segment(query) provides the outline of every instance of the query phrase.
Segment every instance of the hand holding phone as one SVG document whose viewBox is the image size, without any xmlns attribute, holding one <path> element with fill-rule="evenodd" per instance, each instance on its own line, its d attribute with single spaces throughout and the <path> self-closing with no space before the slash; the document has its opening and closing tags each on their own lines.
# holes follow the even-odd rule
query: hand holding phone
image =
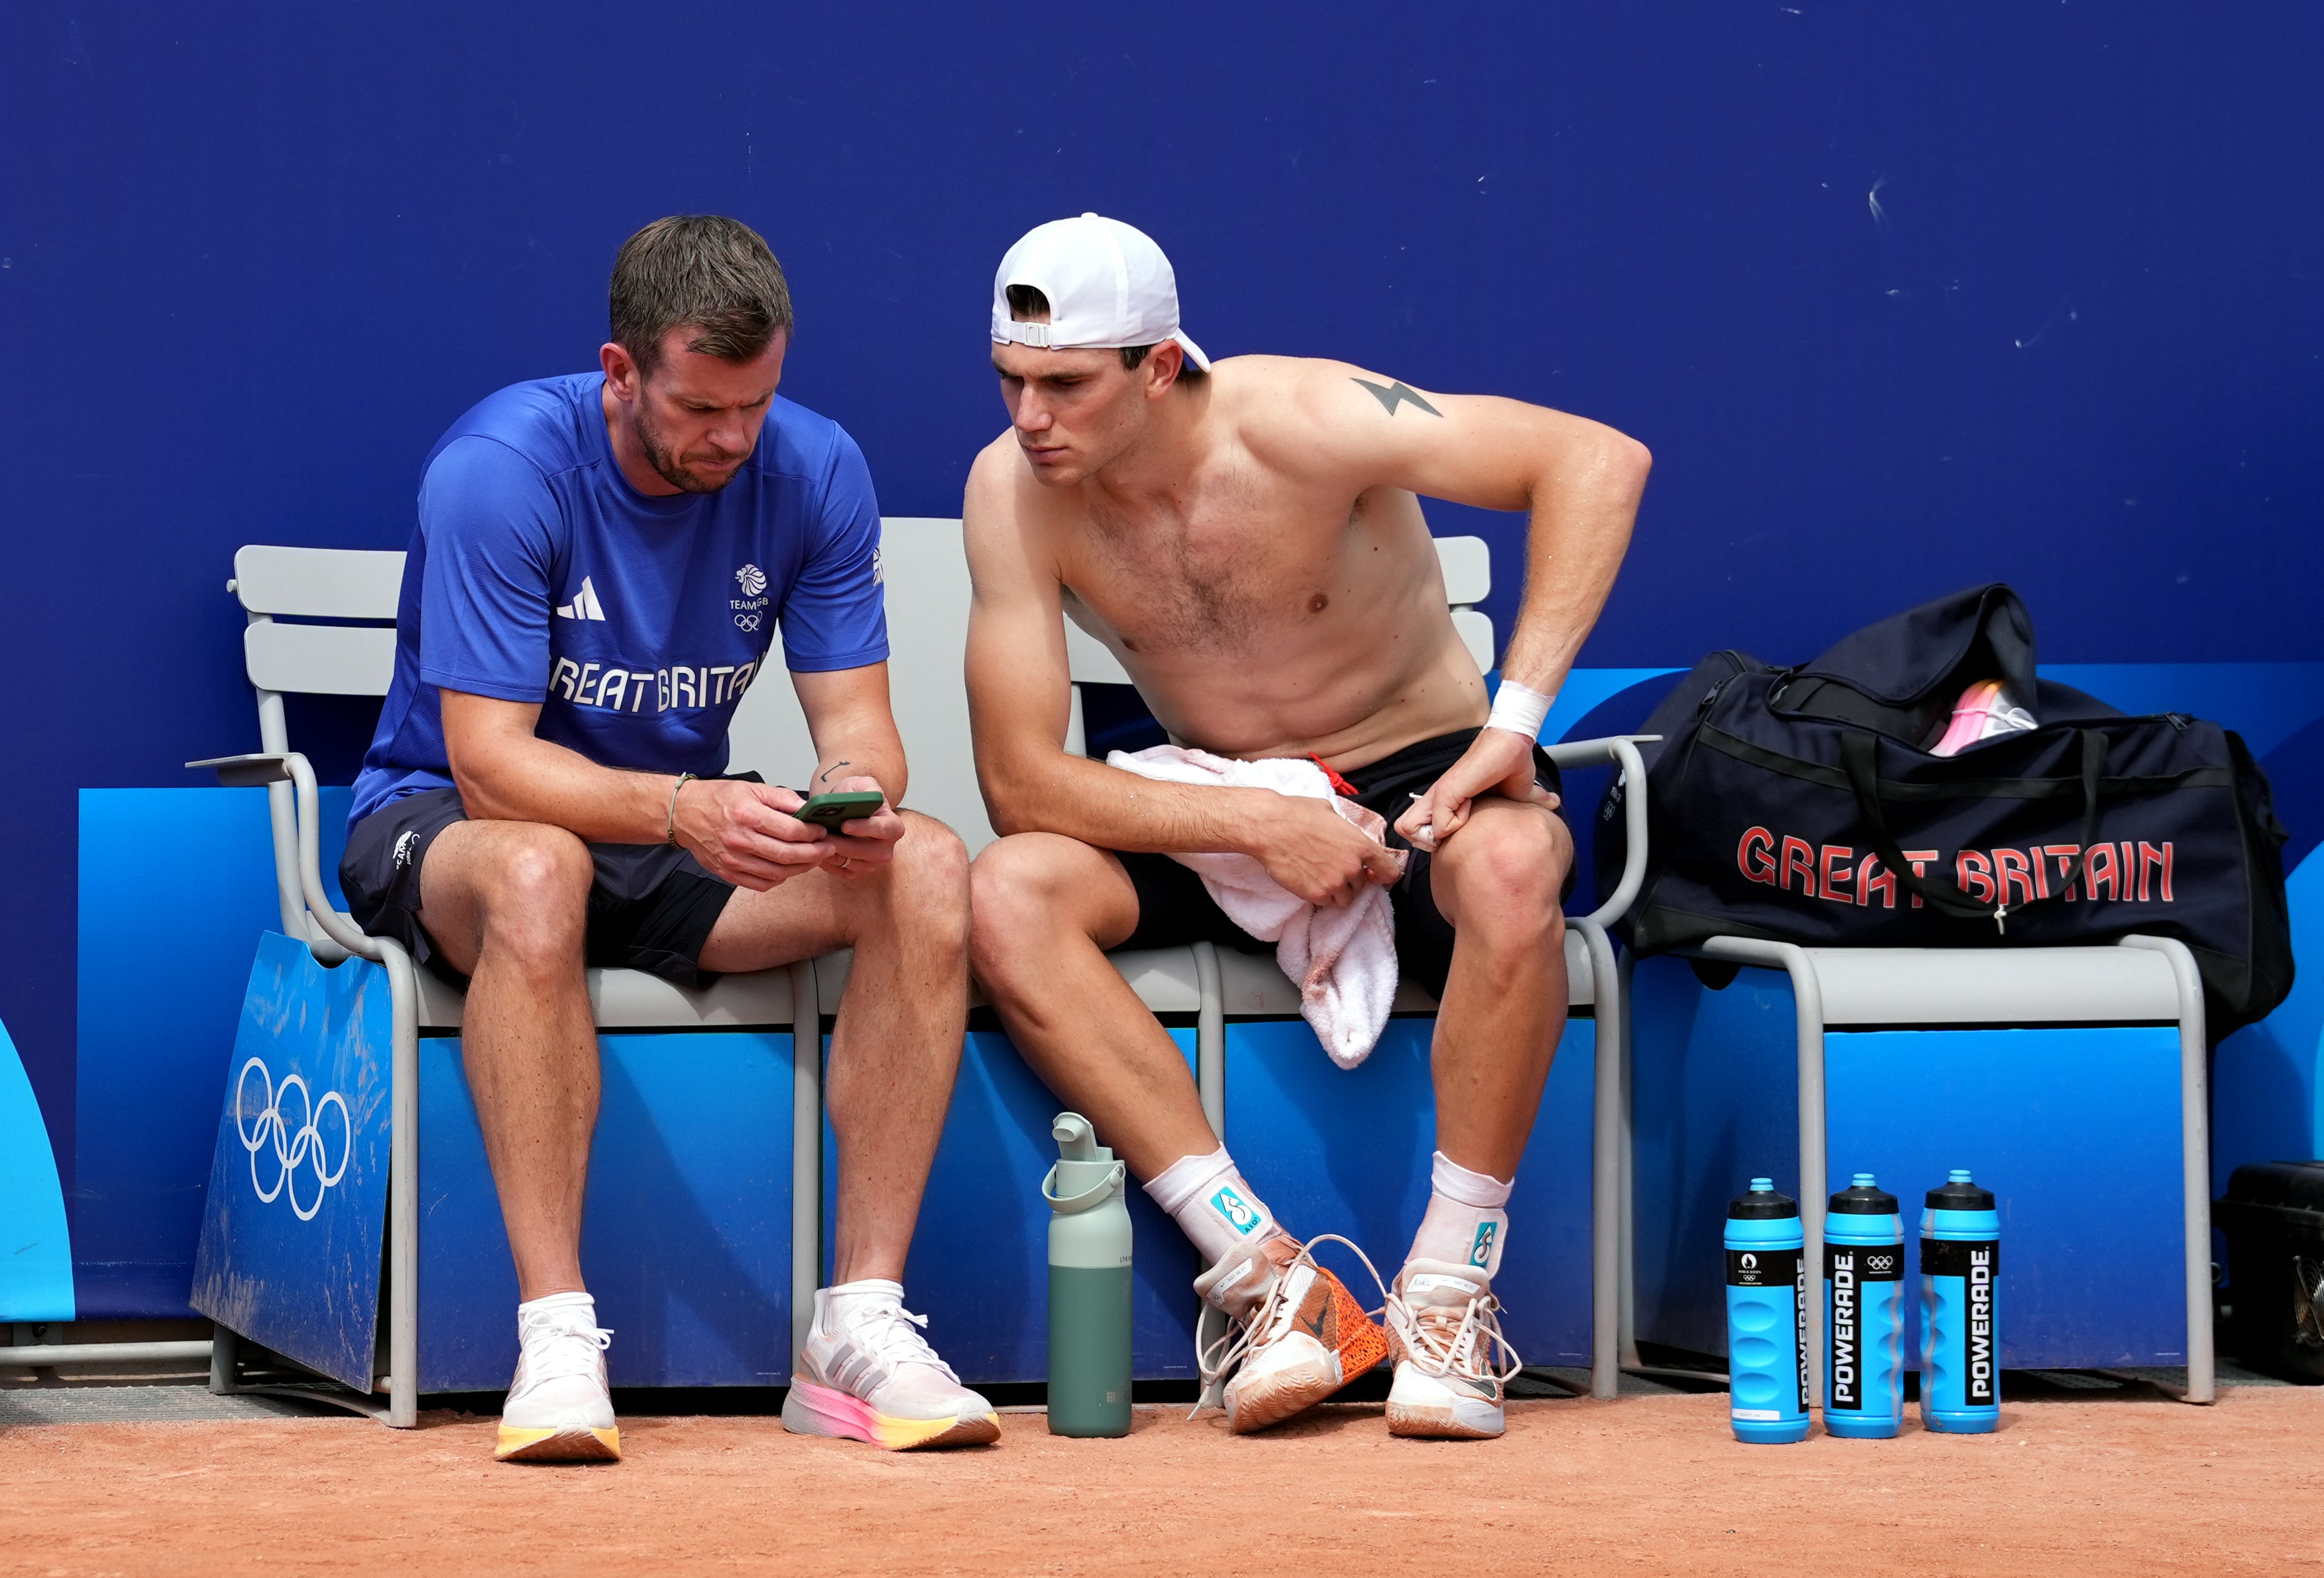
<svg viewBox="0 0 2324 1578">
<path fill-rule="evenodd" d="M 875 814 L 885 803 L 883 794 L 876 790 L 825 792 L 813 795 L 793 814 L 797 820 L 835 831 L 845 821 L 868 818 Z"/>
<path fill-rule="evenodd" d="M 862 775 L 844 781 L 840 787 L 813 795 L 789 815 L 835 842 L 839 850 L 825 862 L 825 868 L 845 880 L 885 866 L 906 829 L 900 818 L 888 804 L 877 781 Z"/>
</svg>

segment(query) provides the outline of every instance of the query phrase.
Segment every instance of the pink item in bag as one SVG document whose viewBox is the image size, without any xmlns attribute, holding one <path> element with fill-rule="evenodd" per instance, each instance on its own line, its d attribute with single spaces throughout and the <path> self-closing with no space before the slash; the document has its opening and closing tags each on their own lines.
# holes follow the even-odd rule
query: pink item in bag
<svg viewBox="0 0 2324 1578">
<path fill-rule="evenodd" d="M 1988 680 L 1970 685 L 1957 702 L 1948 730 L 1931 749 L 1931 754 L 1948 757 L 1982 741 L 2003 734 L 2029 730 L 2037 727 L 2036 719 L 2012 701 L 2000 680 Z"/>
</svg>

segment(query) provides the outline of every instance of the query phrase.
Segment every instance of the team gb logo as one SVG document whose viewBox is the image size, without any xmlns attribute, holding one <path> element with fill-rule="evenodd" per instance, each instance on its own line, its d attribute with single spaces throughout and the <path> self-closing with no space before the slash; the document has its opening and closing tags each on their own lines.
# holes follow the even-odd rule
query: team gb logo
<svg viewBox="0 0 2324 1578">
<path fill-rule="evenodd" d="M 761 594 L 767 587 L 767 579 L 763 572 L 753 564 L 747 564 L 735 573 L 740 588 L 745 598 L 755 598 Z"/>
</svg>

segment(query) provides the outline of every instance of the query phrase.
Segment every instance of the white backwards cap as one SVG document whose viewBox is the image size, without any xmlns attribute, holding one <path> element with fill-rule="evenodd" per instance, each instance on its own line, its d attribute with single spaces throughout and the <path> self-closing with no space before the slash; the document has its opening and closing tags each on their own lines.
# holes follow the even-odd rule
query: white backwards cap
<svg viewBox="0 0 2324 1578">
<path fill-rule="evenodd" d="M 992 301 L 991 340 L 1054 349 L 1095 349 L 1148 345 L 1173 340 L 1199 368 L 1209 370 L 1209 359 L 1179 327 L 1179 307 L 1173 268 L 1158 245 L 1144 233 L 1124 223 L 1089 213 L 1038 225 L 1008 251 L 995 277 Z M 1049 323 L 1013 322 L 1006 293 L 1012 285 L 1039 289 L 1050 306 Z"/>
</svg>

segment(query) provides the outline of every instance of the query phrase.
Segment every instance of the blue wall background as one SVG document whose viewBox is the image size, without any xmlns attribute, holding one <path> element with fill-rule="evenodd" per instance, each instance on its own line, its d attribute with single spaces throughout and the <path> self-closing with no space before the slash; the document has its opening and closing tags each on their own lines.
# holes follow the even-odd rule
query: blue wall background
<svg viewBox="0 0 2324 1578">
<path fill-rule="evenodd" d="M 613 250 L 638 224 L 673 210 L 723 209 L 761 227 L 790 271 L 802 319 L 785 392 L 838 417 L 862 440 L 890 513 L 953 514 L 970 454 L 1002 424 L 982 345 L 985 296 L 999 252 L 1031 223 L 1092 207 L 1148 227 L 1177 262 L 1190 330 L 1211 351 L 1339 354 L 1430 388 L 1502 391 L 1613 421 L 1654 446 L 1658 463 L 1631 560 L 1584 664 L 1659 668 L 1729 644 L 1795 659 L 1873 616 L 1966 582 L 2006 577 L 2028 595 L 2053 663 L 2275 663 L 2321 658 L 2313 534 L 2324 416 L 2324 221 L 2311 200 L 2324 159 L 2324 21 L 2290 0 L 2234 6 L 1680 3 L 1426 8 L 1342 4 L 1091 9 L 1057 26 L 1021 6 L 457 5 L 17 8 L 0 47 L 0 653 L 20 719 L 0 784 L 0 1002 L 75 1194 L 76 791 L 191 784 L 180 763 L 255 743 L 227 567 L 242 542 L 402 546 L 420 456 L 453 416 L 503 382 L 592 364 Z M 1445 509 L 1438 529 L 1481 530 L 1497 543 L 1496 625 L 1506 631 L 1520 567 L 1515 522 Z M 292 731 L 344 783 L 368 719 L 318 709 Z"/>
</svg>

